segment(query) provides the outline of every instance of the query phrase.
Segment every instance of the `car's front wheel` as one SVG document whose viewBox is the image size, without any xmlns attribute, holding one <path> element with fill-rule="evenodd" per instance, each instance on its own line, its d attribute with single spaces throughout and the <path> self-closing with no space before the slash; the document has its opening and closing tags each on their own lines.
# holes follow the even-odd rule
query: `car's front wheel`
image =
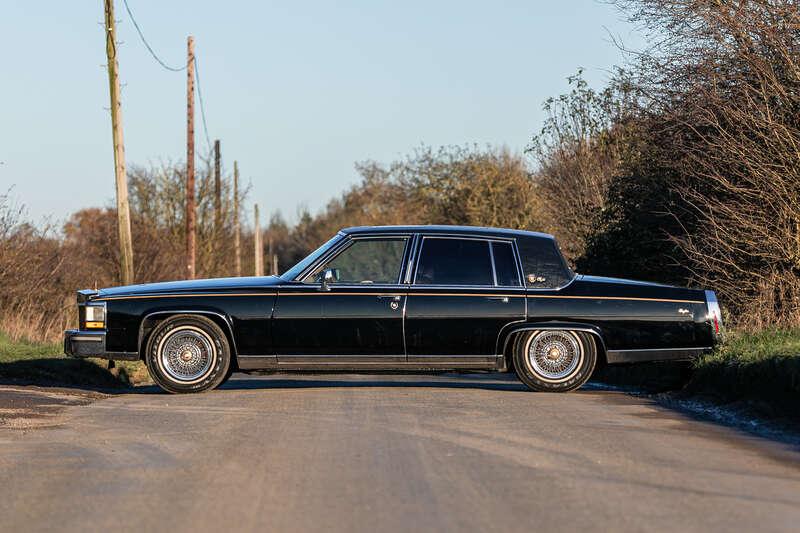
<svg viewBox="0 0 800 533">
<path fill-rule="evenodd" d="M 590 334 L 578 331 L 556 330 L 538 330 L 524 333 L 518 336 L 514 349 L 514 365 L 518 376 L 528 387 L 536 391 L 559 392 L 567 392 L 580 388 L 590 377 L 596 364 L 597 352 L 595 343 Z"/>
<path fill-rule="evenodd" d="M 146 364 L 151 377 L 160 387 L 171 393 L 201 392 L 217 387 L 226 379 L 231 362 L 230 349 L 224 332 L 211 320 L 205 317 L 196 315 L 178 315 L 167 319 L 158 325 L 148 339 L 146 350 Z"/>
</svg>

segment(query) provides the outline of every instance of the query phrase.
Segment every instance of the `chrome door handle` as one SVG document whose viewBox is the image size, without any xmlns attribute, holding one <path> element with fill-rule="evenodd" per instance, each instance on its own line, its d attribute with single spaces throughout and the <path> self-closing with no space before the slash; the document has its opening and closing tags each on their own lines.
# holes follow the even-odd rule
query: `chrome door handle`
<svg viewBox="0 0 800 533">
<path fill-rule="evenodd" d="M 495 300 L 500 301 L 503 303 L 507 303 L 509 302 L 509 298 L 505 296 L 487 296 L 486 299 L 489 300 Z"/>
<path fill-rule="evenodd" d="M 381 300 L 385 299 L 389 299 L 393 301 L 400 301 L 401 297 L 400 295 L 377 295 L 377 299 Z"/>
</svg>

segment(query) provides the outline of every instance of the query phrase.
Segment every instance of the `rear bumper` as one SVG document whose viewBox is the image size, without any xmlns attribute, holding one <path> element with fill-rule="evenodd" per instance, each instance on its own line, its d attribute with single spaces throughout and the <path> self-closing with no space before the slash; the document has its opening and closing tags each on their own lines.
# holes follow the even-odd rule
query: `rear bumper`
<svg viewBox="0 0 800 533">
<path fill-rule="evenodd" d="M 713 347 L 701 347 L 699 348 L 655 349 L 615 350 L 608 350 L 606 355 L 608 364 L 617 364 L 647 362 L 670 361 L 692 360 L 705 353 L 712 351 Z"/>
<path fill-rule="evenodd" d="M 107 351 L 106 346 L 106 333 L 102 331 L 65 330 L 64 335 L 64 352 L 67 356 L 77 358 L 85 358 L 89 357 L 120 360 L 138 360 L 140 355 L 136 352 L 121 352 Z"/>
</svg>

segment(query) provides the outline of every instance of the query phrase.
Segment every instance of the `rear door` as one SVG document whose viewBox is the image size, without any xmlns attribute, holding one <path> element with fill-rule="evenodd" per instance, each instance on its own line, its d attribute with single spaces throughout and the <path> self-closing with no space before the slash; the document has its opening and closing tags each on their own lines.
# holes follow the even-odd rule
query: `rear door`
<svg viewBox="0 0 800 533">
<path fill-rule="evenodd" d="M 406 306 L 405 334 L 408 362 L 444 364 L 451 362 L 461 366 L 485 367 L 496 363 L 498 334 L 505 325 L 525 318 L 525 294 L 515 254 L 513 241 L 454 236 L 425 235 L 421 237 Z"/>
</svg>

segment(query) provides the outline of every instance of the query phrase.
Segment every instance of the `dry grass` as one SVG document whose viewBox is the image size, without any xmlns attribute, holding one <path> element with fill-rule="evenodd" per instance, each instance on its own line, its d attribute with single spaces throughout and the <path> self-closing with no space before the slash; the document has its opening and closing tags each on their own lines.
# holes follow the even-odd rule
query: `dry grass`
<svg viewBox="0 0 800 533">
<path fill-rule="evenodd" d="M 9 335 L 0 332 L 0 382 L 35 385 L 77 387 L 95 389 L 114 389 L 151 383 L 145 367 L 141 362 L 117 362 L 114 369 L 108 369 L 108 361 L 97 359 L 75 359 L 64 357 L 61 343 L 39 342 L 21 339 L 12 340 Z"/>
<path fill-rule="evenodd" d="M 58 343 L 62 338 L 64 330 L 75 326 L 77 319 L 77 310 L 75 304 L 65 306 L 60 313 L 53 314 L 48 311 L 41 310 L 31 303 L 27 303 L 19 306 L 14 310 L 0 314 L 0 330 L 12 341 L 33 341 L 41 343 Z"/>
</svg>

